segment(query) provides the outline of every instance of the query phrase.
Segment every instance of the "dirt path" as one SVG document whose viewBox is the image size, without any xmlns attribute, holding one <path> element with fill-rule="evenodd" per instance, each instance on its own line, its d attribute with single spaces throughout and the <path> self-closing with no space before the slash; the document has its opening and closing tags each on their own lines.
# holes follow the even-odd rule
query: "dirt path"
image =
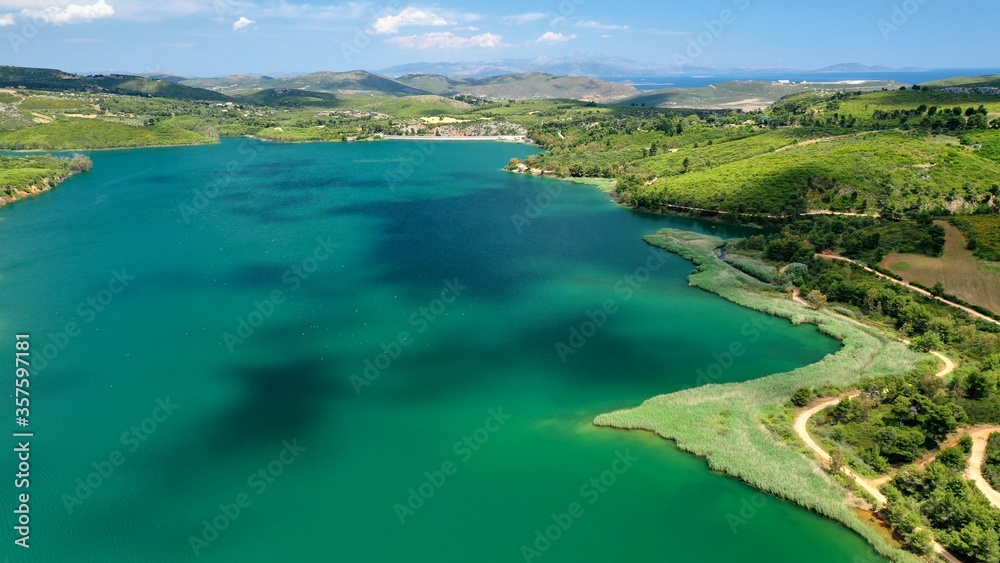
<svg viewBox="0 0 1000 563">
<path fill-rule="evenodd" d="M 802 141 L 776 149 L 775 153 L 781 152 L 792 149 L 835 140 L 851 137 L 856 135 L 843 135 L 839 136 L 832 136 Z"/>
<path fill-rule="evenodd" d="M 793 424 L 794 430 L 800 439 L 824 462 L 829 462 L 831 457 L 812 437 L 808 431 L 808 422 L 813 416 L 826 409 L 836 405 L 846 398 L 854 398 L 860 395 L 860 391 L 852 394 L 823 400 L 800 412 L 796 417 Z M 885 476 L 870 481 L 852 471 L 845 466 L 842 471 L 854 480 L 861 487 L 875 498 L 878 504 L 885 504 L 888 500 L 877 488 L 889 481 L 892 477 Z M 945 363 L 943 369 L 935 375 L 939 378 L 943 378 L 952 373 L 956 368 L 956 364 L 949 358 L 938 352 L 931 352 Z M 799 299 L 796 291 L 795 299 Z"/>
<path fill-rule="evenodd" d="M 970 429 L 969 434 L 973 440 L 973 446 L 968 466 L 965 475 L 969 480 L 973 481 L 994 507 L 1000 508 L 1000 493 L 993 489 L 982 473 L 982 468 L 989 436 L 993 433 L 1000 432 L 1000 426 L 989 426 Z"/>
<path fill-rule="evenodd" d="M 796 434 L 821 460 L 828 463 L 831 457 L 812 437 L 808 431 L 808 422 L 815 415 L 830 407 L 837 405 L 843 399 L 856 397 L 860 395 L 860 391 L 841 397 L 826 399 L 812 405 L 798 414 L 793 423 L 793 427 Z M 871 480 L 866 479 L 847 467 L 842 467 L 841 471 L 854 480 L 856 484 L 871 495 L 879 506 L 887 504 L 887 498 L 879 491 L 879 487 L 891 481 L 892 477 L 887 475 Z M 940 557 L 949 563 L 963 563 L 959 559 L 946 550 L 941 544 L 936 541 L 932 540 L 931 545 L 934 552 Z M 942 378 L 952 373 L 956 368 L 956 364 L 948 357 L 938 352 L 931 352 L 944 362 L 944 367 L 935 376 Z M 798 303 L 808 306 L 801 298 L 796 287 L 792 297 Z M 1000 494 L 993 490 L 993 494 L 1000 502 Z M 982 483 L 988 488 L 988 484 L 983 478 Z M 981 459 L 976 468 L 981 467 Z M 993 503 L 994 498 L 987 495 Z M 977 480 L 977 486 L 982 487 Z"/>
<path fill-rule="evenodd" d="M 821 258 L 846 262 L 854 264 L 876 275 L 893 283 L 925 296 L 940 303 L 962 311 L 975 318 L 995 324 L 1000 325 L 1000 321 L 995 320 L 972 309 L 963 306 L 937 297 L 927 291 L 891 277 L 876 271 L 871 268 L 849 258 L 831 254 L 816 254 L 816 257 Z"/>
<path fill-rule="evenodd" d="M 814 441 L 808 431 L 808 422 L 815 414 L 840 403 L 842 396 L 824 400 L 799 413 L 794 422 L 793 426 L 796 433 L 803 442 L 824 462 L 829 462 L 831 457 L 819 444 Z M 874 486 L 868 481 L 848 468 L 843 466 L 842 472 L 850 477 L 863 489 L 874 497 L 878 505 L 883 505 L 887 503 L 887 498 Z M 861 394 L 858 392 L 846 398 L 852 398 Z"/>
</svg>

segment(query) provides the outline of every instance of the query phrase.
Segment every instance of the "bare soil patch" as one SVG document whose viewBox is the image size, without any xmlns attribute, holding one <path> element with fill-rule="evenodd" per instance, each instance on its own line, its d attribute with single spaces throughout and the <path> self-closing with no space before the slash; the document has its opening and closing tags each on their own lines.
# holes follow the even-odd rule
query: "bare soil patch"
<svg viewBox="0 0 1000 563">
<path fill-rule="evenodd" d="M 906 254 L 890 254 L 882 261 L 882 267 L 891 270 L 908 282 L 917 282 L 930 288 L 941 282 L 947 291 L 973 304 L 985 307 L 995 312 L 1000 312 L 1000 273 L 978 260 L 966 247 L 966 239 L 960 231 L 949 223 L 939 222 L 947 234 L 944 257 L 938 258 Z"/>
</svg>

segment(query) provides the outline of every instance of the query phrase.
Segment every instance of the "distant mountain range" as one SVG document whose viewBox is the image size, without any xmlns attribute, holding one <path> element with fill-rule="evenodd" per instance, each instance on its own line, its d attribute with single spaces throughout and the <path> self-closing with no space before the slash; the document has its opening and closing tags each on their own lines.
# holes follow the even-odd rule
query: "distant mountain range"
<svg viewBox="0 0 1000 563">
<path fill-rule="evenodd" d="M 295 92 L 324 93 L 337 96 L 360 96 L 399 97 L 429 94 L 443 96 L 465 95 L 487 98 L 519 99 L 564 98 L 588 101 L 615 101 L 636 95 L 639 91 L 631 86 L 582 76 L 558 76 L 541 73 L 508 74 L 481 79 L 467 78 L 451 78 L 446 76 L 429 74 L 410 74 L 394 79 L 362 71 L 341 73 L 323 72 L 308 74 L 292 78 L 277 78 L 253 75 L 237 75 L 208 79 L 188 79 L 181 82 L 186 86 L 205 89 L 231 96 L 247 97 L 253 95 L 258 100 L 290 99 L 287 94 Z M 279 91 L 281 96 L 263 93 Z"/>
<path fill-rule="evenodd" d="M 846 63 L 829 66 L 811 72 L 822 73 L 865 73 L 888 72 L 926 72 L 929 70 L 916 67 L 892 68 L 880 65 L 876 66 L 868 66 L 857 63 Z"/>
<path fill-rule="evenodd" d="M 544 73 L 558 75 L 573 75 L 612 78 L 654 76 L 677 73 L 677 68 L 667 68 L 655 63 L 642 63 L 622 58 L 593 54 L 566 57 L 549 57 L 545 56 L 532 59 L 509 59 L 490 61 L 443 63 L 418 63 L 401 65 L 378 71 L 383 75 L 397 77 L 409 74 L 433 74 L 451 77 L 464 77 L 481 79 L 510 74 Z M 710 69 L 686 68 L 684 72 L 700 72 Z"/>
<path fill-rule="evenodd" d="M 733 68 L 727 69 L 686 66 L 682 68 L 654 63 L 644 63 L 618 57 L 613 57 L 596 54 L 585 54 L 567 57 L 540 57 L 533 59 L 507 59 L 491 61 L 444 63 L 418 63 L 395 66 L 378 72 L 389 77 L 399 77 L 409 74 L 432 74 L 453 77 L 488 78 L 501 75 L 521 73 L 545 73 L 561 75 L 576 75 L 607 78 L 619 78 L 703 74 L 721 74 L 767 72 L 803 72 L 803 70 L 783 67 L 747 68 Z M 882 66 L 867 66 L 856 63 L 845 63 L 805 72 L 828 73 L 846 72 L 863 73 L 886 72 L 917 72 L 925 69 L 913 68 L 893 69 Z"/>
<path fill-rule="evenodd" d="M 605 102 L 621 100 L 639 94 L 639 90 L 629 85 L 604 81 L 586 76 L 559 76 L 543 73 L 519 73 L 479 79 L 475 78 L 451 78 L 441 75 L 419 74 L 410 74 L 397 78 L 398 82 L 435 94 L 445 96 L 465 95 L 485 98 L 528 99 L 551 98 L 564 98 L 585 101 Z"/>
<path fill-rule="evenodd" d="M 364 71 L 353 71 L 349 72 L 319 72 L 307 74 L 292 78 L 276 78 L 268 76 L 248 75 L 234 75 L 217 78 L 199 78 L 183 80 L 183 84 L 192 87 L 206 89 L 229 95 L 264 89 L 305 90 L 349 96 L 354 95 L 371 95 L 395 97 L 426 94 L 427 92 L 402 84 L 389 78 Z"/>
</svg>

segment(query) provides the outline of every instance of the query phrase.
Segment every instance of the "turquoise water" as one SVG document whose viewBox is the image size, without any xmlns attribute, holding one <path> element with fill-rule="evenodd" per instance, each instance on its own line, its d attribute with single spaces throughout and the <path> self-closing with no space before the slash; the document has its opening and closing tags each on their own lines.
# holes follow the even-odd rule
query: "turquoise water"
<svg viewBox="0 0 1000 563">
<path fill-rule="evenodd" d="M 10 561 L 307 561 L 818 561 L 878 560 L 862 540 L 841 526 L 709 471 L 704 462 L 651 435 L 592 428 L 588 422 L 597 414 L 697 384 L 703 373 L 720 382 L 751 379 L 817 361 L 839 346 L 810 327 L 791 327 L 686 286 L 691 264 L 642 244 L 641 237 L 665 226 L 706 232 L 709 226 L 690 220 L 652 216 L 619 208 L 593 188 L 503 173 L 502 165 L 533 150 L 520 145 L 408 143 L 273 145 L 230 139 L 217 146 L 96 152 L 94 172 L 73 178 L 58 189 L 0 210 L 0 273 L 2 353 L 13 365 L 14 333 L 32 335 L 31 551 L 13 547 L 11 509 L 0 516 Z M 736 341 L 749 351 L 730 365 L 716 356 Z M 4 479 L 3 507 L 16 498 L 11 479 Z"/>
</svg>

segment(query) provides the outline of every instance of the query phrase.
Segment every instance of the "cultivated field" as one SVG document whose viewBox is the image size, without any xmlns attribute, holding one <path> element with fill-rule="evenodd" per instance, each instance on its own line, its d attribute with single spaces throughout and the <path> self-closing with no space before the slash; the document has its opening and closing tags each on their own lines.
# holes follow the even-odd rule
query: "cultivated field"
<svg viewBox="0 0 1000 563">
<path fill-rule="evenodd" d="M 942 283 L 948 292 L 957 296 L 970 303 L 988 308 L 995 312 L 1000 312 L 1000 272 L 977 260 L 971 251 L 966 248 L 966 239 L 962 232 L 949 223 L 937 222 L 946 230 L 947 236 L 944 256 L 940 258 L 933 258 L 921 255 L 905 254 L 889 254 L 882 263 L 883 267 L 889 269 L 907 281 L 917 282 L 931 288 L 938 283 Z"/>
</svg>

